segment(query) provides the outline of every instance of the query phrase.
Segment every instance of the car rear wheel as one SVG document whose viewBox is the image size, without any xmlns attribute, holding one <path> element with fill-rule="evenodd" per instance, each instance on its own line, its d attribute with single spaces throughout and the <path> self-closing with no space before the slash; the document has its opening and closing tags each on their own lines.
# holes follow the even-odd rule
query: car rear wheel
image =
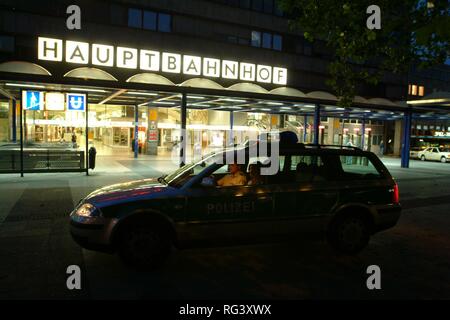
<svg viewBox="0 0 450 320">
<path fill-rule="evenodd" d="M 440 160 L 442 163 L 446 163 L 447 159 L 446 161 L 446 157 L 442 156 Z"/>
<path fill-rule="evenodd" d="M 369 225 L 366 219 L 361 215 L 352 214 L 340 217 L 333 223 L 329 231 L 328 240 L 331 246 L 341 253 L 348 254 L 355 254 L 363 250 L 368 244 L 370 237 Z"/>
<path fill-rule="evenodd" d="M 119 233 L 118 248 L 119 255 L 125 264 L 141 269 L 153 269 L 158 267 L 163 263 L 170 253 L 172 245 L 169 235 L 163 228 L 157 228 L 158 224 L 144 223 L 142 224 L 134 223 L 123 227 L 125 228 Z"/>
<path fill-rule="evenodd" d="M 426 160 L 424 155 L 422 155 L 420 159 L 423 161 L 425 161 Z"/>
</svg>

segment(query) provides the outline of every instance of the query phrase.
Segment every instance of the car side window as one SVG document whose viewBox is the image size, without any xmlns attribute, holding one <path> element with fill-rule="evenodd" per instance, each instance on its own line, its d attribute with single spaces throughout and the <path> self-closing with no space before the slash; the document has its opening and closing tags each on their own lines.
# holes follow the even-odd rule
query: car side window
<svg viewBox="0 0 450 320">
<path fill-rule="evenodd" d="M 269 183 L 280 184 L 289 184 L 313 182 L 326 181 L 332 179 L 332 174 L 333 170 L 330 162 L 321 156 L 315 155 L 288 155 L 284 156 L 280 156 L 280 171 L 274 176 L 268 176 Z"/>
<path fill-rule="evenodd" d="M 433 151 L 434 153 L 438 153 L 439 152 L 437 148 L 434 148 Z"/>
<path fill-rule="evenodd" d="M 335 167 L 337 166 L 332 163 L 337 161 L 335 157 L 323 155 L 307 155 L 299 156 L 301 155 L 291 156 L 291 171 L 295 171 L 295 182 L 316 182 L 333 180 L 335 176 L 336 172 Z"/>
<path fill-rule="evenodd" d="M 368 158 L 364 156 L 348 156 L 340 155 L 340 161 L 342 168 L 343 174 L 342 178 L 347 179 L 375 178 L 380 178 L 381 174 Z"/>
</svg>

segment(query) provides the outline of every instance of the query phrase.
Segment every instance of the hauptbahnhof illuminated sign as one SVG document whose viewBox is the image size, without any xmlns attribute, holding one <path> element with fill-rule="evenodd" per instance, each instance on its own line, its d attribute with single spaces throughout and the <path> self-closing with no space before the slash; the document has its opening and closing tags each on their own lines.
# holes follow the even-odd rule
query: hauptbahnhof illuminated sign
<svg viewBox="0 0 450 320">
<path fill-rule="evenodd" d="M 38 37 L 38 59 L 49 61 L 64 61 L 68 63 L 83 64 L 93 64 L 91 65 L 134 69 L 138 69 L 147 71 L 193 75 L 216 78 L 235 79 L 246 81 L 287 85 L 287 69 L 285 68 L 212 58 L 149 50 L 100 44 L 92 44 L 85 42 L 72 41 L 52 38 Z"/>
</svg>

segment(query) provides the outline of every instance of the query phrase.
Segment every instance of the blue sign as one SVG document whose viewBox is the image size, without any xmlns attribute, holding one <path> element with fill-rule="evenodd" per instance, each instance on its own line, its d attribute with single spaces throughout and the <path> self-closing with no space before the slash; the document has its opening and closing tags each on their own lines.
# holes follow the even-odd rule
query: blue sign
<svg viewBox="0 0 450 320">
<path fill-rule="evenodd" d="M 71 93 L 67 93 L 67 109 L 71 111 L 80 111 L 84 112 L 85 111 L 86 103 L 86 95 L 84 94 Z"/>
<path fill-rule="evenodd" d="M 23 91 L 22 94 L 22 99 L 23 109 L 26 110 L 43 110 L 44 104 L 44 94 L 43 92 L 35 91 Z"/>
</svg>

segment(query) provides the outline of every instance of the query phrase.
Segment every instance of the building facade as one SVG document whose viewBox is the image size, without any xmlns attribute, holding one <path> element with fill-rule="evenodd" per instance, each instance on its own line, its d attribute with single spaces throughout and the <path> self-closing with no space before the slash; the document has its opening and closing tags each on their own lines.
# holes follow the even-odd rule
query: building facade
<svg viewBox="0 0 450 320">
<path fill-rule="evenodd" d="M 210 96 L 200 90 L 188 96 L 186 120 L 188 154 L 204 153 L 230 144 L 243 142 L 255 134 L 273 129 L 288 129 L 297 132 L 300 141 L 333 144 L 351 144 L 378 152 L 381 141 L 386 140 L 386 152 L 396 155 L 400 153 L 402 112 L 391 102 L 408 100 L 408 76 L 387 74 L 377 86 L 361 85 L 358 92 L 362 107 L 374 104 L 374 109 L 348 113 L 326 102 L 335 100 L 326 84 L 327 67 L 332 55 L 323 43 L 310 44 L 297 32 L 289 29 L 288 20 L 278 8 L 274 0 L 216 1 L 195 0 L 109 1 L 41 1 L 37 2 L 3 0 L 0 7 L 0 62 L 16 71 L 11 63 L 21 61 L 36 64 L 51 75 L 44 85 L 36 84 L 36 77 L 30 77 L 28 85 L 22 83 L 28 79 L 24 71 L 16 83 L 13 78 L 2 79 L 2 97 L 0 103 L 0 142 L 8 147 L 18 141 L 20 128 L 26 146 L 63 144 L 83 150 L 92 143 L 102 155 L 131 154 L 135 153 L 165 155 L 180 146 L 183 124 L 182 98 L 178 92 L 163 91 L 165 85 L 200 88 L 214 91 L 218 95 Z M 24 106 L 27 91 L 43 91 L 45 109 L 25 110 L 19 124 L 20 108 L 15 99 Z M 89 110 L 87 114 L 70 111 L 67 93 L 71 91 L 85 92 Z M 81 30 L 69 30 L 66 25 L 68 5 L 77 4 L 81 10 Z M 105 80 L 113 80 L 120 84 L 137 83 L 150 83 L 154 86 L 147 93 L 143 85 L 138 90 L 120 89 L 120 85 L 104 86 Z M 314 104 L 308 104 L 313 98 L 323 102 L 320 124 L 314 121 Z M 281 102 L 261 100 L 257 94 L 268 93 L 279 98 L 286 92 L 291 92 Z M 249 92 L 254 98 L 230 97 L 228 92 Z M 66 83 L 67 78 L 76 79 L 78 86 Z M 314 138 L 313 126 L 319 126 L 319 136 Z M 304 99 L 296 104 L 295 96 Z M 376 101 L 383 105 L 381 109 L 375 106 Z M 55 101 L 53 110 L 49 101 Z"/>
</svg>

